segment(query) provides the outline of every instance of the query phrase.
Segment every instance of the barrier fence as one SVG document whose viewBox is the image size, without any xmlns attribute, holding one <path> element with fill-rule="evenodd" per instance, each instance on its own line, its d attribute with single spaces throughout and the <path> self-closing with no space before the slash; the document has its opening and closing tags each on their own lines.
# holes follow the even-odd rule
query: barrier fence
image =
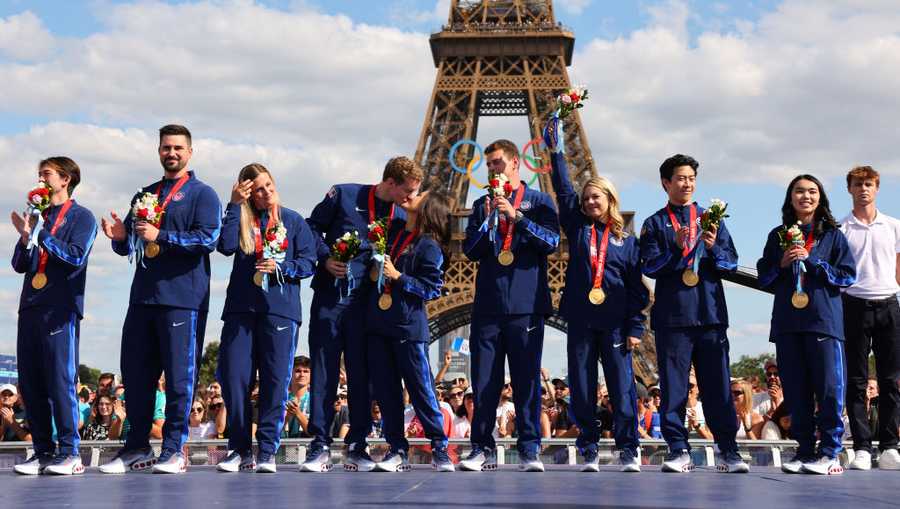
<svg viewBox="0 0 900 509">
<path fill-rule="evenodd" d="M 797 442 L 789 440 L 768 441 L 764 440 L 738 440 L 742 455 L 750 465 L 780 467 L 783 459 L 792 457 L 797 446 Z M 191 440 L 186 445 L 186 456 L 190 465 L 215 465 L 227 455 L 227 440 Z M 577 465 L 583 462 L 577 450 L 574 439 L 543 439 L 541 457 L 544 464 Z M 118 441 L 81 441 L 80 451 L 84 465 L 95 467 L 113 458 L 125 443 Z M 304 461 L 311 439 L 282 439 L 275 463 L 283 465 L 298 465 Z M 23 461 L 32 451 L 30 442 L 0 442 L 0 470 L 11 470 L 15 464 Z M 661 465 L 667 452 L 666 443 L 662 440 L 641 440 L 641 463 L 645 465 Z M 716 451 L 715 443 L 710 440 L 690 440 L 694 463 L 698 466 L 714 466 Z M 428 464 L 431 460 L 429 440 L 411 438 L 409 460 L 413 464 Z M 497 439 L 497 464 L 518 464 L 518 455 L 514 439 Z M 469 454 L 471 445 L 468 439 L 450 439 L 449 453 L 455 462 Z M 616 459 L 614 441 L 609 438 L 599 441 L 601 465 L 614 463 Z M 371 455 L 377 459 L 389 449 L 384 439 L 369 439 Z M 332 446 L 332 459 L 336 465 L 342 463 L 345 453 L 344 443 L 335 442 Z M 847 443 L 840 459 L 845 466 L 853 459 L 852 443 Z M 161 441 L 157 440 L 150 443 L 156 453 L 160 453 Z"/>
</svg>

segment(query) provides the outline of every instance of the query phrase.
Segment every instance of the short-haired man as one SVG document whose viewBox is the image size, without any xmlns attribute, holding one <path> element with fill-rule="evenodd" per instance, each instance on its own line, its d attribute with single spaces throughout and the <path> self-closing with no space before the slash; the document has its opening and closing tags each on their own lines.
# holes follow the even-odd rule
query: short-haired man
<svg viewBox="0 0 900 509">
<path fill-rule="evenodd" d="M 861 166 L 852 169 L 846 176 L 847 186 L 853 202 L 853 209 L 840 223 L 857 264 L 857 281 L 842 293 L 848 384 L 846 394 L 846 403 L 856 456 L 850 465 L 850 469 L 869 470 L 872 464 L 872 438 L 876 432 L 881 454 L 878 464 L 880 469 L 900 470 L 900 455 L 897 450 L 900 421 L 900 391 L 897 384 L 900 379 L 900 309 L 896 295 L 900 289 L 900 222 L 876 208 L 876 200 L 880 187 L 880 174 L 870 166 Z M 870 352 L 874 353 L 879 393 L 878 430 L 871 429 L 868 420 L 866 390 L 869 377 L 868 362 Z"/>
<path fill-rule="evenodd" d="M 52 157 L 39 162 L 37 179 L 51 188 L 50 205 L 43 213 L 46 226 L 37 233 L 37 248 L 29 246 L 33 230 L 28 217 L 13 213 L 12 220 L 20 238 L 15 247 L 12 263 L 15 272 L 25 275 L 20 299 L 17 342 L 19 380 L 34 444 L 34 455 L 14 470 L 21 474 L 48 473 L 66 475 L 83 473 L 84 469 L 78 452 L 80 412 L 76 393 L 80 321 L 84 315 L 83 305 L 88 259 L 97 231 L 97 225 L 92 213 L 70 198 L 81 178 L 79 166 L 68 157 Z M 52 425 L 55 421 L 58 444 L 53 441 Z"/>
<path fill-rule="evenodd" d="M 133 216 L 131 209 L 123 222 L 113 211 L 110 219 L 102 218 L 102 226 L 116 253 L 131 258 L 143 251 L 143 258 L 137 260 L 127 315 L 123 328 L 121 354 L 122 376 L 128 390 L 128 417 L 131 428 L 124 447 L 113 460 L 99 467 L 102 473 L 123 473 L 152 466 L 154 473 L 178 473 L 186 471 L 186 460 L 181 450 L 188 436 L 188 419 L 193 398 L 198 358 L 201 354 L 209 299 L 210 266 L 209 255 L 216 247 L 221 227 L 222 205 L 213 189 L 198 179 L 188 166 L 192 153 L 191 135 L 186 127 L 168 124 L 160 129 L 158 154 L 164 171 L 163 179 L 143 188 L 131 201 L 131 206 L 146 193 L 157 195 L 162 216 L 158 226 Z M 166 406 L 162 450 L 158 460 L 149 445 L 149 436 L 153 423 L 157 384 L 163 371 L 165 375 Z"/>
<path fill-rule="evenodd" d="M 309 357 L 302 355 L 294 357 L 292 378 L 289 389 L 289 397 L 286 404 L 286 416 L 284 428 L 286 438 L 308 437 L 310 397 L 309 391 L 311 370 L 311 362 Z"/>
<path fill-rule="evenodd" d="M 112 396 L 112 393 L 116 385 L 116 376 L 112 373 L 106 372 L 102 373 L 98 379 L 97 396 L 104 395 Z"/>
<path fill-rule="evenodd" d="M 727 336 L 728 318 L 721 275 L 736 270 L 738 256 L 724 221 L 707 231 L 701 231 L 700 220 L 703 210 L 693 200 L 699 163 L 690 156 L 678 154 L 665 160 L 660 167 L 661 184 L 668 197 L 668 204 L 645 220 L 640 237 L 644 275 L 656 280 L 655 297 L 651 319 L 655 334 L 661 390 L 660 415 L 662 433 L 669 447 L 669 453 L 662 467 L 663 472 L 688 472 L 694 469 L 684 420 L 691 363 L 695 366 L 698 385 L 703 397 L 703 408 L 707 422 L 719 447 L 718 472 L 749 472 L 749 466 L 741 459 L 736 442 L 737 419 L 730 388 L 729 345 Z M 695 256 L 701 256 L 697 272 L 693 270 Z M 697 251 L 702 244 L 705 251 Z"/>
<path fill-rule="evenodd" d="M 520 455 L 520 471 L 544 471 L 540 458 L 541 364 L 545 317 L 552 313 L 547 273 L 547 256 L 556 251 L 559 241 L 559 227 L 556 207 L 548 194 L 527 187 L 520 179 L 518 147 L 509 140 L 498 140 L 487 146 L 484 153 L 489 172 L 493 175 L 504 174 L 512 188 L 511 196 L 480 197 L 474 202 L 466 230 L 464 253 L 472 261 L 479 262 L 472 317 L 470 344 L 471 370 L 475 409 L 471 430 L 472 452 L 460 465 L 461 469 L 479 471 L 496 469 L 497 464 L 493 431 L 497 417 L 497 408 L 504 383 L 504 361 L 508 359 L 515 406 L 515 422 L 518 435 L 517 448 Z M 498 227 L 495 235 L 491 235 L 491 211 L 498 211 Z"/>
<path fill-rule="evenodd" d="M 406 157 L 396 157 L 389 160 L 384 169 L 381 182 L 375 185 L 343 184 L 333 186 L 306 220 L 317 240 L 318 267 L 311 285 L 314 291 L 310 314 L 309 341 L 311 364 L 311 389 L 308 433 L 314 437 L 300 471 L 325 472 L 331 469 L 330 448 L 335 399 L 340 376 L 340 361 L 343 354 L 347 372 L 349 392 L 350 431 L 343 440 L 349 446 L 344 468 L 349 471 L 372 471 L 376 465 L 368 455 L 366 438 L 371 426 L 369 383 L 366 348 L 362 320 L 364 299 L 358 290 L 371 252 L 365 239 L 369 224 L 377 220 L 405 222 L 406 214 L 400 206 L 417 193 L 425 174 L 418 164 Z M 330 248 L 340 236 L 357 231 L 363 244 L 359 255 L 348 263 L 343 263 L 331 257 Z"/>
</svg>

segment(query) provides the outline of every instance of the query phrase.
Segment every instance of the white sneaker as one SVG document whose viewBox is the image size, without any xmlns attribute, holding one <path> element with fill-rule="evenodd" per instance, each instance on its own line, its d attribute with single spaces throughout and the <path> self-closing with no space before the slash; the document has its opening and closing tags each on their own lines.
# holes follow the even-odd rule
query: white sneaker
<svg viewBox="0 0 900 509">
<path fill-rule="evenodd" d="M 169 449 L 164 449 L 157 462 L 152 468 L 152 473 L 157 474 L 178 474 L 186 472 L 187 466 L 185 458 L 181 452 L 173 451 Z"/>
<path fill-rule="evenodd" d="M 593 448 L 589 448 L 584 451 L 584 463 L 581 470 L 583 472 L 599 472 L 599 455 L 597 450 Z"/>
<path fill-rule="evenodd" d="M 718 460 L 716 467 L 718 472 L 723 473 L 748 473 L 750 469 L 749 466 L 737 452 L 727 452 L 729 453 L 720 454 Z"/>
<path fill-rule="evenodd" d="M 255 471 L 258 473 L 276 473 L 277 469 L 275 460 L 274 455 L 264 454 L 266 453 L 260 453 L 257 458 Z"/>
<path fill-rule="evenodd" d="M 349 445 L 348 449 L 348 453 L 343 465 L 345 471 L 354 472 L 370 472 L 376 469 L 376 463 L 370 456 L 365 448 L 361 449 L 354 443 Z"/>
<path fill-rule="evenodd" d="M 686 473 L 693 471 L 694 467 L 690 453 L 686 450 L 675 451 L 666 456 L 666 461 L 662 463 L 661 471 L 665 472 Z"/>
<path fill-rule="evenodd" d="M 130 450 L 121 449 L 114 459 L 99 467 L 100 472 L 106 474 L 123 474 L 130 470 L 131 471 L 143 470 L 150 468 L 155 464 L 157 460 L 151 448 Z"/>
<path fill-rule="evenodd" d="M 843 474 L 844 470 L 839 461 L 839 459 L 823 456 L 811 462 L 806 462 L 802 464 L 802 472 L 811 474 L 824 475 L 838 475 Z"/>
<path fill-rule="evenodd" d="M 254 471 L 256 468 L 256 464 L 253 458 L 252 451 L 243 456 L 236 451 L 231 451 L 226 458 L 221 461 L 216 465 L 216 469 L 221 472 L 225 472 L 232 473 L 240 471 Z"/>
<path fill-rule="evenodd" d="M 887 449 L 882 451 L 878 464 L 878 468 L 884 470 L 900 470 L 900 452 L 896 449 Z"/>
<path fill-rule="evenodd" d="M 529 453 L 520 454 L 520 461 L 518 469 L 522 472 L 544 472 L 545 470 L 544 465 L 536 453 L 528 452 Z"/>
<path fill-rule="evenodd" d="M 386 454 L 382 460 L 376 463 L 374 470 L 386 472 L 405 472 L 410 471 L 411 467 L 408 462 L 406 452 L 404 451 L 397 451 L 391 450 Z"/>
<path fill-rule="evenodd" d="M 40 475 L 44 470 L 54 459 L 53 454 L 42 454 L 40 455 L 34 454 L 24 462 L 14 466 L 14 471 L 19 474 L 24 475 Z"/>
<path fill-rule="evenodd" d="M 854 457 L 853 461 L 849 463 L 849 468 L 853 470 L 870 470 L 872 466 L 872 462 L 871 453 L 865 450 L 855 450 L 854 453 Z"/>
<path fill-rule="evenodd" d="M 782 463 L 781 470 L 785 473 L 792 474 L 796 474 L 801 473 L 803 464 L 809 462 L 813 462 L 816 458 L 808 457 L 802 457 L 795 455 L 791 460 Z"/>
<path fill-rule="evenodd" d="M 333 467 L 331 460 L 329 447 L 317 442 L 312 444 L 308 450 L 305 461 L 299 468 L 299 472 L 313 472 L 320 473 L 329 472 Z"/>
<path fill-rule="evenodd" d="M 637 456 L 631 450 L 622 450 L 619 454 L 618 463 L 620 466 L 620 472 L 636 473 L 641 471 L 640 463 Z"/>
<path fill-rule="evenodd" d="M 53 462 L 46 466 L 42 473 L 58 475 L 76 475 L 84 473 L 84 467 L 80 456 L 74 455 L 62 455 L 56 457 Z"/>
<path fill-rule="evenodd" d="M 496 455 L 493 449 L 474 446 L 467 458 L 463 459 L 459 463 L 460 470 L 467 471 L 494 471 L 498 469 Z"/>
</svg>

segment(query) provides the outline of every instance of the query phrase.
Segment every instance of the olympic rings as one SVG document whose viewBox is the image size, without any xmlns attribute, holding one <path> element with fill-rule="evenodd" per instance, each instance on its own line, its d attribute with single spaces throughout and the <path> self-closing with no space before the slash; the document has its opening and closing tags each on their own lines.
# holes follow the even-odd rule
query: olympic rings
<svg viewBox="0 0 900 509">
<path fill-rule="evenodd" d="M 465 174 L 478 169 L 483 161 L 484 157 L 484 153 L 482 147 L 473 140 L 461 139 L 452 146 L 449 152 L 448 157 L 451 167 L 456 171 Z M 478 165 L 470 169 L 462 168 L 457 165 L 455 159 L 456 152 L 461 145 L 471 145 L 478 151 L 478 158 L 473 158 L 472 162 L 477 161 Z"/>
<path fill-rule="evenodd" d="M 523 148 L 521 153 L 523 162 L 528 169 L 536 173 L 548 173 L 553 170 L 550 162 L 540 167 L 536 167 L 541 161 L 540 157 L 533 158 L 528 155 L 528 149 L 533 146 L 536 146 L 537 151 L 541 150 L 543 142 L 542 138 L 535 138 L 527 143 Z M 535 166 L 531 165 L 536 162 Z"/>
</svg>

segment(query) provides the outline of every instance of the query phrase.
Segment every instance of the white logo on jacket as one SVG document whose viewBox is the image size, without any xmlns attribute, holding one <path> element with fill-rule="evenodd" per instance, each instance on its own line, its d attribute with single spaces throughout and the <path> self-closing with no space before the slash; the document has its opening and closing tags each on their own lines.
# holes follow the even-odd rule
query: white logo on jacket
<svg viewBox="0 0 900 509">
<path fill-rule="evenodd" d="M 525 211 L 529 210 L 533 207 L 531 201 L 523 200 L 520 204 L 520 210 Z"/>
<path fill-rule="evenodd" d="M 185 195 L 182 191 L 178 191 L 173 197 L 172 200 L 176 202 L 178 202 L 182 200 L 185 196 Z"/>
<path fill-rule="evenodd" d="M 621 239 L 611 234 L 610 238 L 610 242 L 614 245 L 620 247 L 624 245 L 624 239 Z"/>
</svg>

